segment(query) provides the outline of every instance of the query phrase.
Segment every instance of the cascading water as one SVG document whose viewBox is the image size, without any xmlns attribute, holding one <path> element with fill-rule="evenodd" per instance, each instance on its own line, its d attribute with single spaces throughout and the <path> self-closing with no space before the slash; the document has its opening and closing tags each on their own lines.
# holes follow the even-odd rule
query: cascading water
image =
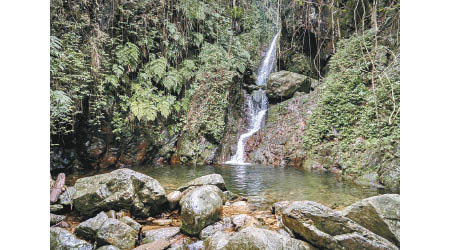
<svg viewBox="0 0 450 250">
<path fill-rule="evenodd" d="M 265 91 L 260 88 L 259 90 L 255 91 L 251 97 L 247 98 L 248 112 L 248 118 L 250 122 L 250 126 L 248 131 L 240 136 L 238 141 L 236 154 L 232 156 L 231 160 L 224 163 L 229 164 L 239 165 L 246 164 L 244 159 L 245 151 L 245 145 L 247 140 L 261 128 L 262 122 L 266 113 L 268 104 L 267 95 L 266 97 Z M 266 84 L 269 76 L 272 71 L 274 65 L 276 53 L 276 44 L 279 33 L 279 31 L 274 37 L 258 71 L 256 85 L 261 86 Z"/>
</svg>

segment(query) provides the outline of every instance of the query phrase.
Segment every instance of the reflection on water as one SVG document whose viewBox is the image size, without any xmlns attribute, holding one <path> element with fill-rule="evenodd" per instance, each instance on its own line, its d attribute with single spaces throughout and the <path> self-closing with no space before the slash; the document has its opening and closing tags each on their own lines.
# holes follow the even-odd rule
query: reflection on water
<svg viewBox="0 0 450 250">
<path fill-rule="evenodd" d="M 346 183 L 338 182 L 333 174 L 329 173 L 314 173 L 290 167 L 277 167 L 262 165 L 250 165 L 240 166 L 236 165 L 204 166 L 167 166 L 143 166 L 131 168 L 134 170 L 153 177 L 161 183 L 168 193 L 187 182 L 201 176 L 213 173 L 217 173 L 222 175 L 229 190 L 240 195 L 248 197 L 249 201 L 251 207 L 261 209 L 269 208 L 275 202 L 285 200 L 310 200 L 318 202 L 328 206 L 347 206 L 358 200 L 379 194 L 384 192 L 384 190 L 371 187 L 355 185 L 351 183 Z M 76 179 L 84 176 L 88 176 L 113 171 L 112 170 L 99 170 L 70 175 L 67 176 L 67 183 L 72 186 Z"/>
</svg>

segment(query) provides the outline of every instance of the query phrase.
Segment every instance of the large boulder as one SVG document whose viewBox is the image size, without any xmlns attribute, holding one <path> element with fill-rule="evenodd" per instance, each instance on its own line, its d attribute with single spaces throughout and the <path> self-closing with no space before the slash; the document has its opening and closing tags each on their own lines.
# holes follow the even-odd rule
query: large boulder
<svg viewBox="0 0 450 250">
<path fill-rule="evenodd" d="M 167 240 L 173 237 L 179 233 L 181 228 L 177 227 L 165 227 L 167 228 L 163 228 L 157 229 L 144 231 L 143 235 L 145 237 L 142 241 L 143 244 L 150 243 L 159 240 Z"/>
<path fill-rule="evenodd" d="M 172 210 L 176 208 L 179 204 L 180 199 L 181 201 L 182 196 L 182 192 L 181 192 L 177 190 L 172 192 L 167 195 L 167 199 L 169 204 L 169 208 Z"/>
<path fill-rule="evenodd" d="M 140 217 L 146 217 L 156 213 L 160 210 L 162 205 L 167 202 L 166 198 L 165 191 L 158 181 L 148 176 L 129 169 L 119 169 L 108 173 L 82 178 L 77 180 L 74 186 L 76 190 L 73 200 L 74 208 L 84 215 L 93 215 L 98 212 L 103 210 L 114 209 L 118 210 L 123 209 L 129 209 L 133 215 Z"/>
<path fill-rule="evenodd" d="M 221 189 L 221 190 L 225 191 L 226 189 L 225 183 L 223 177 L 219 174 L 209 174 L 211 175 L 207 175 L 199 177 L 183 185 L 177 189 L 178 191 L 182 192 L 192 186 L 212 185 L 214 185 Z"/>
<path fill-rule="evenodd" d="M 265 249 L 270 250 L 293 249 L 303 250 L 316 249 L 308 243 L 300 240 L 294 239 L 266 229 L 256 228 L 247 228 L 237 233 L 233 233 L 217 232 L 206 240 L 204 245 L 207 250 L 212 249 L 243 250 L 248 250 Z"/>
<path fill-rule="evenodd" d="M 68 231 L 64 229 L 58 228 L 52 228 L 54 227 L 50 228 L 50 249 L 53 250 L 89 250 L 93 249 L 93 246 L 89 243 L 83 240 L 77 239 L 73 234 Z"/>
<path fill-rule="evenodd" d="M 318 248 L 331 249 L 398 249 L 395 245 L 382 237 L 375 234 L 364 228 L 353 221 L 343 216 L 339 213 L 327 207 L 315 202 L 309 201 L 294 201 L 282 211 L 282 223 L 300 237 Z"/>
<path fill-rule="evenodd" d="M 344 209 L 343 215 L 349 218 L 373 232 L 389 240 L 398 246 L 400 246 L 400 194 L 385 194 L 364 199 L 351 205 Z"/>
<path fill-rule="evenodd" d="M 181 221 L 182 219 L 181 230 L 185 233 L 191 235 L 198 235 L 203 228 L 214 223 L 220 219 L 220 217 L 223 205 L 223 201 L 221 197 L 223 197 L 222 191 L 217 186 L 209 185 L 205 185 L 196 188 L 184 195 L 180 202 L 181 210 Z"/>
<path fill-rule="evenodd" d="M 104 245 L 113 245 L 123 250 L 129 249 L 133 249 L 138 238 L 138 232 L 134 229 L 123 222 L 115 219 L 108 218 L 102 225 L 98 231 L 96 236 L 97 244 L 101 246 Z"/>
<path fill-rule="evenodd" d="M 76 226 L 74 231 L 76 235 L 85 239 L 90 240 L 95 240 L 97 232 L 103 224 L 108 218 L 108 217 L 105 212 L 102 212 L 100 213 L 94 217 L 82 222 L 77 227 Z"/>
<path fill-rule="evenodd" d="M 280 72 L 275 72 L 270 75 L 267 83 L 266 94 L 269 99 L 287 99 L 293 96 L 296 91 L 302 91 L 300 92 L 310 93 L 311 84 L 313 80 L 310 77 L 296 73 L 287 71 L 278 71 Z"/>
</svg>

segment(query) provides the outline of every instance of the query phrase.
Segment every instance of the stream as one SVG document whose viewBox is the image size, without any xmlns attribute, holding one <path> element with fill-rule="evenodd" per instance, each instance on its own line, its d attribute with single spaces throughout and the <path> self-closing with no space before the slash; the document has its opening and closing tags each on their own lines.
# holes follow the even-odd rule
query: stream
<svg viewBox="0 0 450 250">
<path fill-rule="evenodd" d="M 312 172 L 292 167 L 278 167 L 262 165 L 247 164 L 247 165 L 192 166 L 180 165 L 176 166 L 166 165 L 159 165 L 155 166 L 151 165 L 135 167 L 131 168 L 136 171 L 150 176 L 158 180 L 165 189 L 167 194 L 175 190 L 183 184 L 201 176 L 214 173 L 221 174 L 225 180 L 226 186 L 229 190 L 239 195 L 247 197 L 251 209 L 260 210 L 269 209 L 274 202 L 286 200 L 309 200 L 318 202 L 328 206 L 337 208 L 347 206 L 362 199 L 384 193 L 385 189 L 379 189 L 374 187 L 362 186 L 347 182 L 341 182 L 337 180 L 334 174 L 322 172 Z M 111 172 L 116 169 L 100 169 L 98 170 L 90 170 L 67 175 L 66 182 L 68 186 L 73 185 L 78 178 Z"/>
</svg>

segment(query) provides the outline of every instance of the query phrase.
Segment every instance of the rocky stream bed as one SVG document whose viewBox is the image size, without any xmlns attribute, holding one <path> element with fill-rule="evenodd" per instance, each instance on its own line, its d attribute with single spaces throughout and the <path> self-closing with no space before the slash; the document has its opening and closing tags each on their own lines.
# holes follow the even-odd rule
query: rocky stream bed
<svg viewBox="0 0 450 250">
<path fill-rule="evenodd" d="M 387 194 L 369 197 L 344 208 L 333 209 L 313 201 L 283 201 L 274 203 L 271 209 L 250 209 L 246 198 L 230 192 L 221 174 L 203 175 L 180 186 L 168 194 L 158 180 L 130 169 L 125 168 L 106 173 L 77 179 L 73 186 L 66 187 L 56 202 L 50 204 L 50 237 L 51 249 L 199 249 L 400 249 L 400 194 Z"/>
</svg>

